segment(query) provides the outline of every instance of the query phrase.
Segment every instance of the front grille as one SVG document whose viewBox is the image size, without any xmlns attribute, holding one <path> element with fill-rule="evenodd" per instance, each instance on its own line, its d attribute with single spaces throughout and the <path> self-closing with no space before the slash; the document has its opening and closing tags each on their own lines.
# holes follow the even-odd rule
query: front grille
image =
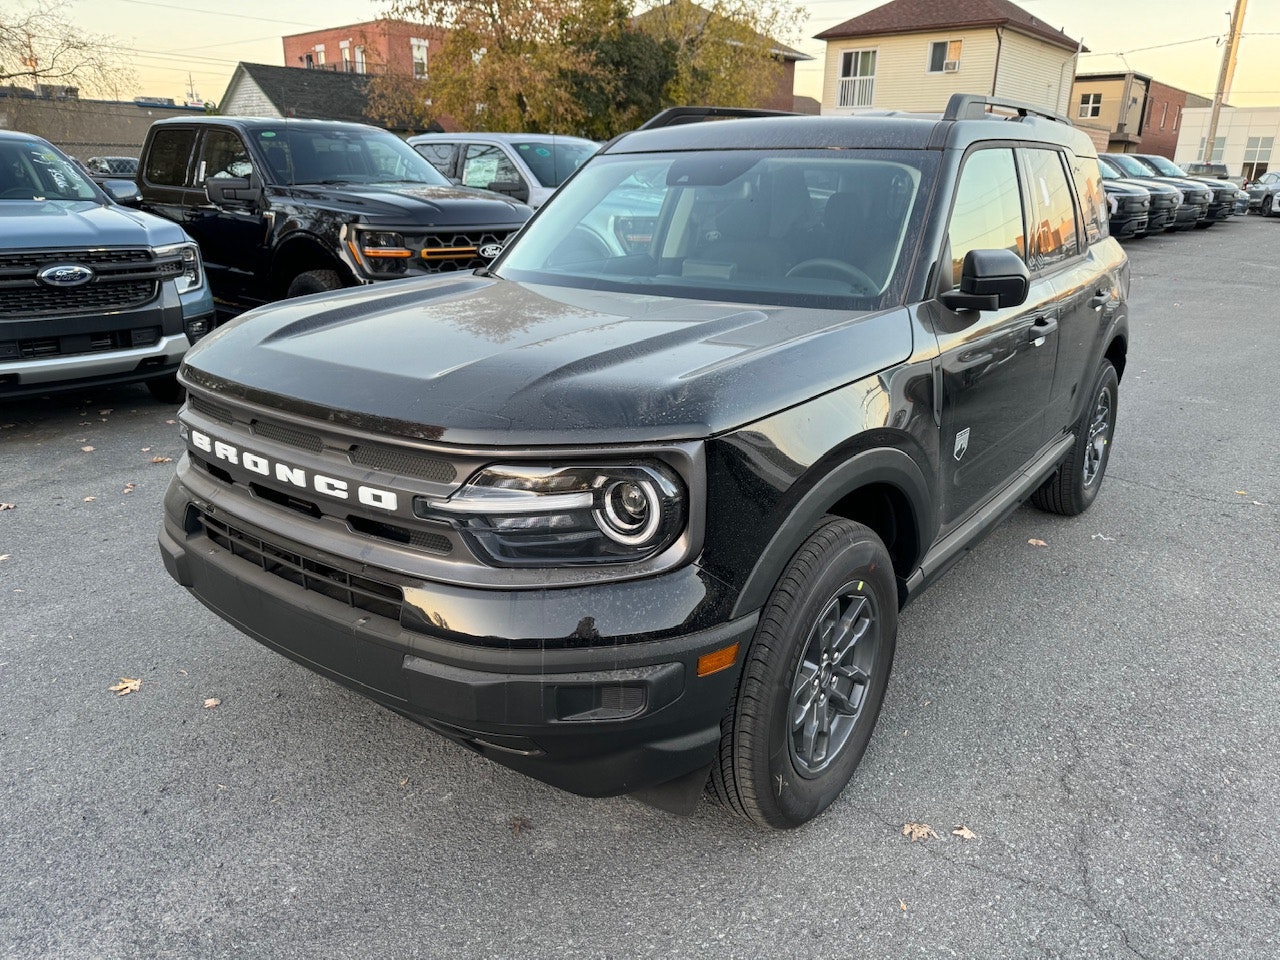
<svg viewBox="0 0 1280 960">
<path fill-rule="evenodd" d="M 161 340 L 161 327 L 152 326 L 119 330 L 102 331 L 94 333 L 0 341 L 0 362 L 37 359 L 59 356 L 68 356 L 154 346 Z"/>
<path fill-rule="evenodd" d="M 32 271 L 52 263 L 73 262 L 95 267 L 100 266 L 136 264 L 150 264 L 153 260 L 151 250 L 144 248 L 92 250 L 76 249 L 41 250 L 0 253 L 0 271 L 17 270 Z"/>
<path fill-rule="evenodd" d="M 254 419 L 251 423 L 252 432 L 257 435 L 279 443 L 314 453 L 320 453 L 323 449 L 323 441 L 319 435 L 303 430 L 271 422 Z"/>
<path fill-rule="evenodd" d="M 403 591 L 399 586 L 370 577 L 356 574 L 308 558 L 283 546 L 269 542 L 195 508 L 191 506 L 188 528 L 192 527 L 191 519 L 202 528 L 210 541 L 235 556 L 254 564 L 266 572 L 313 592 L 381 617 L 399 622 L 403 601 Z"/>
<path fill-rule="evenodd" d="M 8 318 L 46 316 L 66 316 L 132 309 L 144 305 L 157 295 L 157 283 L 153 280 L 118 282 L 105 282 L 98 277 L 83 286 L 63 289 L 36 285 L 0 287 L 0 314 Z"/>
<path fill-rule="evenodd" d="M 428 273 L 440 273 L 473 270 L 487 265 L 491 258 L 481 257 L 478 253 L 479 248 L 492 244 L 503 244 L 512 231 L 467 232 L 431 234 L 425 237 L 420 255 L 421 265 Z"/>
<path fill-rule="evenodd" d="M 456 479 L 456 469 L 451 463 L 406 451 L 367 445 L 362 445 L 353 448 L 350 453 L 351 462 L 356 465 L 371 467 L 403 476 L 412 476 L 436 482 L 449 482 Z"/>
<path fill-rule="evenodd" d="M 210 418 L 228 423 L 232 423 L 234 419 L 233 413 L 229 408 L 211 401 L 200 395 L 193 392 L 188 392 L 189 404 L 192 409 Z"/>
</svg>

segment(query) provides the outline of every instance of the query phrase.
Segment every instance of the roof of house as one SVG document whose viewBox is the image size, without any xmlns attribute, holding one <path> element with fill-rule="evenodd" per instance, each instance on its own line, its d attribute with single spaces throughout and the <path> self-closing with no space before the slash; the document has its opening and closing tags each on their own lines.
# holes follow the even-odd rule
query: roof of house
<svg viewBox="0 0 1280 960">
<path fill-rule="evenodd" d="M 945 5 L 932 0 L 890 0 L 892 1 L 828 29 L 814 37 L 823 40 L 968 28 L 1004 26 L 1067 49 L 1089 52 L 1081 43 L 1022 9 L 1009 0 L 949 0 Z"/>
<path fill-rule="evenodd" d="M 365 75 L 329 70 L 279 66 L 240 62 L 237 66 L 220 103 L 223 113 L 235 109 L 234 94 L 245 79 L 252 80 L 282 116 L 289 117 L 369 122 L 364 112 L 367 103 L 366 86 L 368 79 Z"/>
<path fill-rule="evenodd" d="M 698 10 L 706 18 L 713 16 L 724 18 L 722 14 L 716 14 L 689 0 L 667 0 L 633 17 L 632 22 L 641 26 L 650 22 L 660 21 L 670 15 L 670 10 L 678 4 L 685 4 Z M 780 43 L 772 38 L 764 37 L 771 45 L 770 53 L 786 61 L 811 61 L 814 57 Z"/>
</svg>

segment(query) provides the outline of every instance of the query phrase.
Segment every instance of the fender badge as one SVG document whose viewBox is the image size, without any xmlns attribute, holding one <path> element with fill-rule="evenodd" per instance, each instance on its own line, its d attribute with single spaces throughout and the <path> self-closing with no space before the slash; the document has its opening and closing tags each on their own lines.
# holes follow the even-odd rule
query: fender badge
<svg viewBox="0 0 1280 960">
<path fill-rule="evenodd" d="M 967 452 L 970 432 L 970 428 L 967 427 L 956 434 L 954 448 L 954 459 L 959 462 Z"/>
</svg>

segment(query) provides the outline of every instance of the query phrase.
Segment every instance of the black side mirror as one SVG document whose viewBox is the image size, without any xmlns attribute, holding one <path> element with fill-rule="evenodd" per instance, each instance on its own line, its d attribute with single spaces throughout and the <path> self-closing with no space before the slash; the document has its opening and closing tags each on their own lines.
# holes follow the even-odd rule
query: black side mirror
<svg viewBox="0 0 1280 960">
<path fill-rule="evenodd" d="M 516 180 L 512 181 L 493 181 L 488 185 L 487 190 L 504 194 L 522 202 L 527 202 L 529 195 L 529 188 L 521 181 Z"/>
<path fill-rule="evenodd" d="M 125 206 L 136 207 L 140 206 L 143 199 L 138 186 L 134 181 L 120 178 L 118 179 L 105 179 L 99 184 L 102 188 L 114 202 Z"/>
<path fill-rule="evenodd" d="M 939 295 L 939 301 L 952 310 L 989 310 L 1018 306 L 1026 301 L 1029 291 L 1029 272 L 1025 263 L 1017 254 L 1005 249 L 969 250 L 963 262 L 959 291 L 948 291 Z"/>
<path fill-rule="evenodd" d="M 253 184 L 251 178 L 241 177 L 213 177 L 206 180 L 206 195 L 210 203 L 220 207 L 229 205 L 260 206 L 263 198 L 262 188 Z"/>
</svg>

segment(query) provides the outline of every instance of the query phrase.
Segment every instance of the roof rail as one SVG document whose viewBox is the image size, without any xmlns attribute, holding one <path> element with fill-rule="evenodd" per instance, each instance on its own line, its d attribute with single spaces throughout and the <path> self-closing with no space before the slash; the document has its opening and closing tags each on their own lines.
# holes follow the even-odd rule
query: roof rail
<svg viewBox="0 0 1280 960">
<path fill-rule="evenodd" d="M 776 117 L 785 116 L 802 116 L 794 112 L 748 108 L 717 107 L 705 106 L 679 106 L 665 109 L 635 129 L 644 130 L 699 122 L 715 119 Z"/>
<path fill-rule="evenodd" d="M 978 95 L 957 93 L 951 96 L 943 115 L 944 120 L 979 119 L 988 113 L 988 108 L 993 108 L 1011 111 L 1020 117 L 1033 116 L 1073 126 L 1072 120 L 1063 115 L 1019 101 Z"/>
</svg>

